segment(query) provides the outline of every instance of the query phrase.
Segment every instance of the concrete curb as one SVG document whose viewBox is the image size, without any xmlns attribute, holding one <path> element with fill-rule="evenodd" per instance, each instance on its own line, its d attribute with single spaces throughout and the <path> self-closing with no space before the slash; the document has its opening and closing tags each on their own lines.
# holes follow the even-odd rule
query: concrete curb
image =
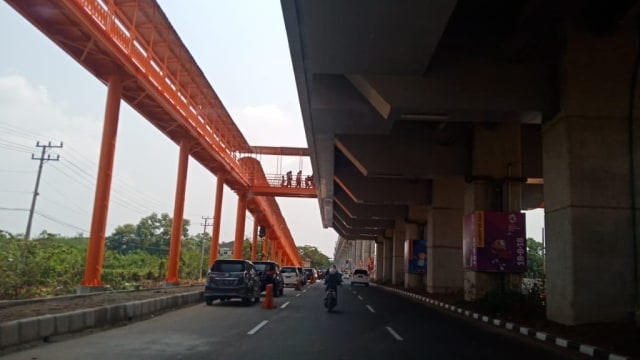
<svg viewBox="0 0 640 360">
<path fill-rule="evenodd" d="M 39 316 L 0 323 L 0 350 L 40 340 L 45 340 L 51 336 L 58 336 L 94 328 L 98 328 L 129 321 L 134 321 L 164 310 L 177 308 L 192 304 L 204 302 L 203 291 L 195 291 L 186 293 L 168 295 L 163 297 L 153 298 L 120 304 L 116 304 L 64 313 Z"/>
<path fill-rule="evenodd" d="M 396 293 L 419 302 L 438 307 L 460 315 L 463 315 L 483 323 L 489 324 L 526 336 L 561 347 L 577 351 L 585 355 L 601 360 L 640 360 L 636 358 L 615 354 L 607 350 L 594 346 L 564 339 L 560 337 L 499 319 L 492 318 L 487 316 L 466 310 L 416 294 L 378 284 L 372 283 L 370 284 L 393 293 Z"/>
</svg>

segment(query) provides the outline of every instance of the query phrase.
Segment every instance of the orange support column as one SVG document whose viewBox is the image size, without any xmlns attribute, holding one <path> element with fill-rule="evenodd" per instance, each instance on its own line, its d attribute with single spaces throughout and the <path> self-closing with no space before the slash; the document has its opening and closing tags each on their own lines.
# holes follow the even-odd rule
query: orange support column
<svg viewBox="0 0 640 360">
<path fill-rule="evenodd" d="M 258 217 L 254 218 L 253 233 L 252 243 L 251 250 L 251 261 L 256 261 L 256 255 L 257 249 L 258 243 L 257 245 L 258 235 Z"/>
<path fill-rule="evenodd" d="M 273 243 L 272 241 L 271 252 L 269 259 L 272 261 L 275 261 L 275 257 L 276 249 L 278 246 L 278 244 L 274 241 Z"/>
<path fill-rule="evenodd" d="M 94 201 L 90 235 L 85 266 L 85 275 L 78 292 L 89 292 L 102 289 L 101 274 L 103 262 L 106 226 L 109 204 L 110 191 L 116 144 L 120 105 L 122 93 L 122 79 L 118 76 L 112 76 L 109 81 L 103 128 L 101 149 Z"/>
<path fill-rule="evenodd" d="M 180 145 L 179 162 L 177 180 L 172 228 L 167 277 L 165 285 L 176 285 L 179 283 L 178 274 L 182 236 L 183 221 L 187 174 L 189 157 L 189 144 L 187 140 L 181 140 Z"/>
<path fill-rule="evenodd" d="M 268 249 L 269 237 L 269 232 L 267 231 L 266 235 L 263 241 L 262 252 L 262 260 L 265 261 L 267 260 Z"/>
<path fill-rule="evenodd" d="M 212 237 L 211 242 L 210 250 L 209 269 L 213 264 L 213 262 L 217 259 L 218 255 L 219 243 L 220 228 L 221 218 L 221 211 L 223 190 L 224 182 L 224 175 L 218 175 L 217 179 L 215 200 L 214 209 Z"/>
<path fill-rule="evenodd" d="M 233 252 L 234 259 L 242 259 L 243 257 L 244 233 L 246 213 L 246 202 L 247 196 L 245 192 L 239 192 L 238 197 L 235 238 L 234 247 L 234 254 Z"/>
</svg>

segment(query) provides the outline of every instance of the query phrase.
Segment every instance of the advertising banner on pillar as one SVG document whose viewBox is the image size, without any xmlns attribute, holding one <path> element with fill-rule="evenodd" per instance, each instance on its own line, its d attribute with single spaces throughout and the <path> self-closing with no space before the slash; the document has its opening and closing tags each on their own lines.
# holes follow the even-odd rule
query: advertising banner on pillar
<svg viewBox="0 0 640 360">
<path fill-rule="evenodd" d="M 518 212 L 501 212 L 475 211 L 464 216 L 463 223 L 463 251 L 464 265 L 467 270 L 494 272 L 516 273 L 527 272 L 526 229 L 525 214 Z"/>
<path fill-rule="evenodd" d="M 408 263 L 408 273 L 426 273 L 427 257 L 427 243 L 425 239 L 419 240 L 408 240 L 408 249 L 407 253 Z"/>
</svg>

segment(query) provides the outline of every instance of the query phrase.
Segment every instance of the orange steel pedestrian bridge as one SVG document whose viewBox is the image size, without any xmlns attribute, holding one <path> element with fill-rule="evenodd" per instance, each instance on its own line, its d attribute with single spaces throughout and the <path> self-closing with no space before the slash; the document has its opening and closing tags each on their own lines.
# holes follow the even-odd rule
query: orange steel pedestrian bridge
<svg viewBox="0 0 640 360">
<path fill-rule="evenodd" d="M 250 146 L 231 118 L 217 95 L 158 5 L 154 0 L 6 0 L 10 5 L 85 68 L 108 86 L 101 151 L 84 280 L 81 285 L 89 288 L 100 287 L 106 224 L 121 98 L 178 145 L 180 150 L 168 271 L 166 283 L 177 283 L 188 159 L 190 155 L 217 177 L 217 181 L 210 263 L 217 257 L 223 184 L 237 193 L 238 197 L 234 253 L 237 258 L 241 258 L 244 233 L 246 210 L 254 217 L 252 260 L 255 260 L 258 225 L 265 226 L 267 235 L 263 244 L 263 253 L 267 253 L 270 244 L 270 258 L 284 264 L 301 265 L 301 259 L 274 196 L 305 197 L 316 197 L 316 189 L 310 176 L 304 186 L 283 182 L 281 174 L 266 176 L 256 155 L 309 156 L 308 149 Z"/>
</svg>

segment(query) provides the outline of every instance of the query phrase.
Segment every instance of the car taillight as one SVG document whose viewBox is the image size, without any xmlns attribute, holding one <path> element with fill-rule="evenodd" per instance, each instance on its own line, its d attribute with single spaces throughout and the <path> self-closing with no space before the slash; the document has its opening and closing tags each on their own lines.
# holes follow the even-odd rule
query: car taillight
<svg viewBox="0 0 640 360">
<path fill-rule="evenodd" d="M 271 276 L 275 275 L 275 271 L 268 271 L 267 270 L 266 275 Z"/>
</svg>

